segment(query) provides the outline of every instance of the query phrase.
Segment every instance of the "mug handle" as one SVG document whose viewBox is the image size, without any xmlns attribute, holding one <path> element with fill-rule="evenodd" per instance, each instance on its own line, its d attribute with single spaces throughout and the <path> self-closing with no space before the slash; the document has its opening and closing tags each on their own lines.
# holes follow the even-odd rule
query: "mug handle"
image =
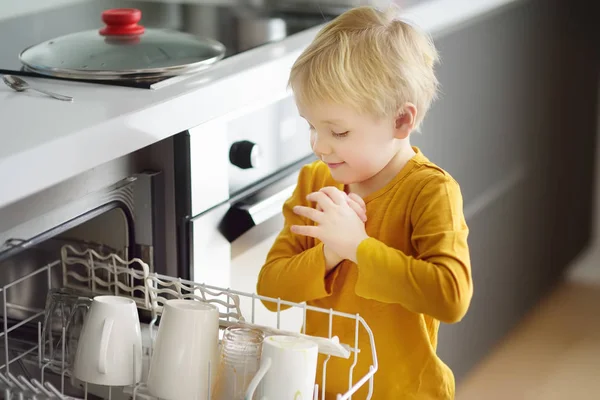
<svg viewBox="0 0 600 400">
<path fill-rule="evenodd" d="M 112 318 L 105 318 L 104 320 L 99 349 L 98 368 L 99 372 L 106 375 L 107 369 L 107 357 L 109 341 L 110 336 L 112 328 L 114 322 Z"/>
<path fill-rule="evenodd" d="M 266 357 L 264 364 L 263 362 L 256 374 L 250 382 L 245 395 L 245 400 L 252 400 L 252 399 L 260 381 L 262 380 L 272 365 L 272 361 L 270 357 Z"/>
</svg>

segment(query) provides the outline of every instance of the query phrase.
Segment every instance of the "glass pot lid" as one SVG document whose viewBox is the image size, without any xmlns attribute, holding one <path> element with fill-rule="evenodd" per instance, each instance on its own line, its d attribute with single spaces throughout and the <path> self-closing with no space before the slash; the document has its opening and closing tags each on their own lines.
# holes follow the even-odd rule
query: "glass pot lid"
<svg viewBox="0 0 600 400">
<path fill-rule="evenodd" d="M 176 75 L 198 71 L 207 67 L 223 58 L 226 50 L 224 44 L 211 39 L 200 38 L 186 33 L 160 29 L 148 29 L 138 23 L 141 19 L 141 11 L 137 9 L 111 9 L 102 12 L 102 19 L 106 26 L 99 30 L 91 30 L 70 34 L 46 41 L 23 50 L 19 57 L 26 69 L 41 74 L 60 77 L 97 80 L 141 79 Z"/>
</svg>

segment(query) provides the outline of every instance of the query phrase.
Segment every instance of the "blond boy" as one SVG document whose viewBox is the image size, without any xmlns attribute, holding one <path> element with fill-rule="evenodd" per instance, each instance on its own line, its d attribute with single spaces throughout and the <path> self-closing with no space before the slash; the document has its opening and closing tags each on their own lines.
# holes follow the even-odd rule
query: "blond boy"
<svg viewBox="0 0 600 400">
<path fill-rule="evenodd" d="M 369 7 L 359 7 L 345 13 L 327 25 L 297 60 L 291 71 L 290 82 L 300 114 L 309 123 L 311 146 L 320 160 L 302 168 L 294 194 L 284 205 L 285 225 L 274 244 L 261 271 L 257 288 L 258 294 L 361 315 L 374 332 L 379 365 L 374 381 L 373 399 L 453 399 L 455 388 L 453 373 L 436 354 L 439 322 L 456 323 L 465 315 L 472 296 L 471 270 L 461 192 L 458 184 L 449 174 L 428 160 L 419 149 L 409 144 L 410 133 L 419 126 L 436 94 L 438 83 L 433 71 L 438 55 L 430 39 L 407 23 Z M 348 373 L 353 360 L 331 358 L 327 365 L 326 399 L 348 390 Z M 372 362 L 367 334 L 359 334 L 360 359 L 353 373 L 354 381 L 365 375 Z M 306 333 L 328 337 L 328 316 L 309 312 L 306 323 Z M 354 344 L 354 322 L 336 319 L 332 331 L 342 342 Z M 366 386 L 352 398 L 366 399 Z"/>
</svg>

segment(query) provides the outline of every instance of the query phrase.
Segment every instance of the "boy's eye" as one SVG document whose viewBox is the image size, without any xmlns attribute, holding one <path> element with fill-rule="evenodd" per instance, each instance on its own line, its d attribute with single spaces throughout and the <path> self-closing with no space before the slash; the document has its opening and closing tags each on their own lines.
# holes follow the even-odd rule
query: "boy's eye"
<svg viewBox="0 0 600 400">
<path fill-rule="evenodd" d="M 347 131 L 345 132 L 339 132 L 341 133 L 332 132 L 332 135 L 335 137 L 343 137 L 347 136 L 349 132 Z"/>
</svg>

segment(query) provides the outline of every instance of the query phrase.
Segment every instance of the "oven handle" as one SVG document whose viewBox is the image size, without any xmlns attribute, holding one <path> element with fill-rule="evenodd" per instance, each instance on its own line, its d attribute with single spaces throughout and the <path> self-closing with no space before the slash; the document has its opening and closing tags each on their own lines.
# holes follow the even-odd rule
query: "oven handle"
<svg viewBox="0 0 600 400">
<path fill-rule="evenodd" d="M 280 214 L 281 214 L 284 203 L 293 193 L 295 189 L 298 173 L 296 173 L 285 179 L 286 186 L 274 194 L 261 199 L 259 195 L 254 195 L 231 206 L 219 224 L 219 230 L 224 237 L 231 243 L 254 227 L 263 223 Z M 290 185 L 290 181 L 295 182 Z"/>
</svg>

